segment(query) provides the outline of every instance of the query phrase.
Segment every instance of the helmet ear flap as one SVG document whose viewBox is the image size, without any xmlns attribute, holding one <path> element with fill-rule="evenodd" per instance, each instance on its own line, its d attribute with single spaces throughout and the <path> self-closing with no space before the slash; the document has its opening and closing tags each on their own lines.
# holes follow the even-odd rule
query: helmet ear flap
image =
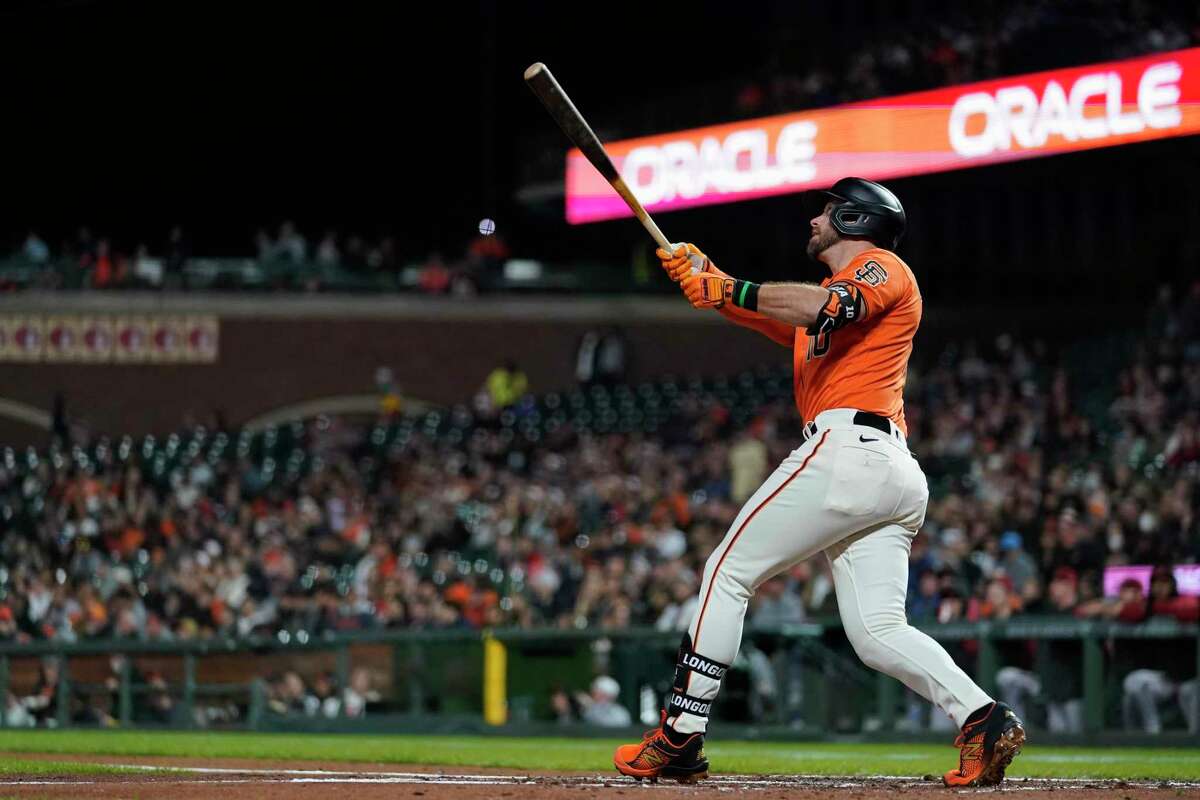
<svg viewBox="0 0 1200 800">
<path fill-rule="evenodd" d="M 838 204 L 831 210 L 830 217 L 831 224 L 840 234 L 847 236 L 864 235 L 862 220 L 865 215 L 859 210 L 844 204 Z"/>
</svg>

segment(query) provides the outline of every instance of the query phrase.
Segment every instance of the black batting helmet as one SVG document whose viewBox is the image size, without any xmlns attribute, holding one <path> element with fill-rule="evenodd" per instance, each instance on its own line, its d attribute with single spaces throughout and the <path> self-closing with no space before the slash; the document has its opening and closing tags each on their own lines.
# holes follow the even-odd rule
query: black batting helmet
<svg viewBox="0 0 1200 800">
<path fill-rule="evenodd" d="M 889 190 L 880 184 L 858 177 L 848 177 L 839 180 L 823 194 L 837 203 L 830 213 L 831 224 L 843 236 L 857 236 L 869 239 L 878 246 L 894 249 L 898 244 L 906 228 L 906 216 L 899 199 Z"/>
</svg>

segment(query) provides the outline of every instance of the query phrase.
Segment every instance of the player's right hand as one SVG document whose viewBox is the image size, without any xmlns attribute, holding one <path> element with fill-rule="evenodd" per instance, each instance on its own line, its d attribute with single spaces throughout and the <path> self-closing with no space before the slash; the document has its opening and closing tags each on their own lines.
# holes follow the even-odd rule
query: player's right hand
<svg viewBox="0 0 1200 800">
<path fill-rule="evenodd" d="M 673 245 L 673 252 L 669 252 L 662 248 L 656 249 L 656 255 L 660 260 L 664 269 L 672 281 L 678 283 L 685 275 L 717 271 L 715 267 L 705 254 L 694 245 L 689 243 Z"/>
</svg>

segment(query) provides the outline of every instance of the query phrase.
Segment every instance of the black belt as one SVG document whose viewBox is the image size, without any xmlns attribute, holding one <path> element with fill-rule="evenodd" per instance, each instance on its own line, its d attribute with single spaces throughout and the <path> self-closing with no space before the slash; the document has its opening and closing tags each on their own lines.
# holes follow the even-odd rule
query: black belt
<svg viewBox="0 0 1200 800">
<path fill-rule="evenodd" d="M 871 412 L 857 411 L 852 420 L 852 424 L 867 426 L 880 431 L 886 435 L 895 435 L 899 440 L 902 436 L 897 426 L 894 430 L 892 424 L 888 418 Z M 803 430 L 804 441 L 812 437 L 817 431 L 816 422 L 812 421 L 807 424 Z"/>
<path fill-rule="evenodd" d="M 884 417 L 870 412 L 858 411 L 853 418 L 853 424 L 858 425 L 862 425 L 874 428 L 882 432 L 887 435 L 892 435 L 892 427 L 890 421 Z"/>
</svg>

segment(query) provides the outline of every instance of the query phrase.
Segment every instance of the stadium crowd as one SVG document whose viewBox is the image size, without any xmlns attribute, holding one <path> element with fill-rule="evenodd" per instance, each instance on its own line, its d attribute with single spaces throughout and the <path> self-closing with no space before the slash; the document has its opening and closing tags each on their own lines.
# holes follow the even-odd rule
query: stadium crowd
<svg viewBox="0 0 1200 800">
<path fill-rule="evenodd" d="M 1200 42 L 1200 16 L 1193 5 L 1170 3 L 1130 3 L 1101 0 L 1084 3 L 1064 3 L 1051 0 L 1022 0 L 990 8 L 952 4 L 905 18 L 902 12 L 888 16 L 886 25 L 872 30 L 867 20 L 860 47 L 845 48 L 838 39 L 823 46 L 796 46 L 794 30 L 782 25 L 774 34 L 762 67 L 762 77 L 743 84 L 736 95 L 735 108 L 740 116 L 755 116 L 830 105 L 993 78 L 1189 47 Z"/>
<path fill-rule="evenodd" d="M 473 294 L 482 282 L 493 276 L 509 253 L 507 244 L 497 234 L 477 235 L 463 241 L 460 254 L 449 257 L 435 251 L 421 258 L 405 249 L 393 235 L 368 236 L 354 231 L 326 230 L 320 238 L 312 241 L 292 220 L 284 220 L 273 233 L 261 227 L 236 255 L 253 258 L 262 273 L 261 281 L 267 288 L 315 291 L 373 280 L 372 288 L 409 288 L 429 294 Z M 187 232 L 179 225 L 172 227 L 161 244 L 154 246 L 142 241 L 127 246 L 108 236 L 96 236 L 88 226 L 82 226 L 52 249 L 37 231 L 29 231 L 11 259 L 19 268 L 11 273 L 0 265 L 0 292 L 24 287 L 42 289 L 163 289 L 220 288 L 225 277 L 192 263 L 193 245 Z M 236 280 L 225 289 L 243 285 Z"/>
<path fill-rule="evenodd" d="M 768 403 L 743 428 L 712 398 L 689 394 L 659 434 L 581 434 L 567 425 L 535 444 L 515 450 L 496 419 L 456 443 L 419 432 L 381 458 L 355 426 L 312 427 L 306 446 L 320 457 L 292 482 L 269 478 L 247 458 L 210 462 L 197 454 L 160 482 L 150 481 L 137 463 L 98 459 L 85 469 L 69 459 L 44 458 L 31 470 L 0 466 L 0 641 L 108 637 L 152 640 L 290 635 L 383 628 L 656 626 L 664 630 L 684 629 L 694 612 L 701 568 L 747 497 L 800 438 L 794 409 L 784 400 Z M 1085 390 L 1073 381 L 1044 345 L 1003 336 L 987 347 L 955 346 L 913 363 L 906 407 L 911 439 L 934 488 L 926 520 L 912 550 L 909 608 L 913 622 L 997 619 L 1040 613 L 1137 621 L 1161 614 L 1188 622 L 1200 619 L 1200 597 L 1179 595 L 1170 566 L 1200 562 L 1200 286 L 1197 282 L 1179 299 L 1166 290 L 1151 309 L 1147 332 L 1109 387 L 1113 397 L 1099 419 L 1084 413 Z M 827 563 L 818 556 L 764 585 L 753 602 L 750 624 L 767 626 L 831 614 L 834 600 Z M 1150 663 L 1169 665 L 1155 677 L 1140 676 L 1148 697 L 1193 678 L 1194 662 L 1158 657 L 1163 641 L 1119 643 L 1114 657 L 1134 668 Z M 1005 649 L 1006 680 L 1013 692 L 1037 695 L 1039 674 L 1082 655 L 1060 647 L 1049 666 L 1022 645 Z M 1118 563 L 1157 565 L 1148 595 L 1136 580 L 1122 585 L 1119 598 L 1103 596 L 1102 570 Z M 968 662 L 975 654 L 966 646 L 956 656 Z"/>
</svg>

